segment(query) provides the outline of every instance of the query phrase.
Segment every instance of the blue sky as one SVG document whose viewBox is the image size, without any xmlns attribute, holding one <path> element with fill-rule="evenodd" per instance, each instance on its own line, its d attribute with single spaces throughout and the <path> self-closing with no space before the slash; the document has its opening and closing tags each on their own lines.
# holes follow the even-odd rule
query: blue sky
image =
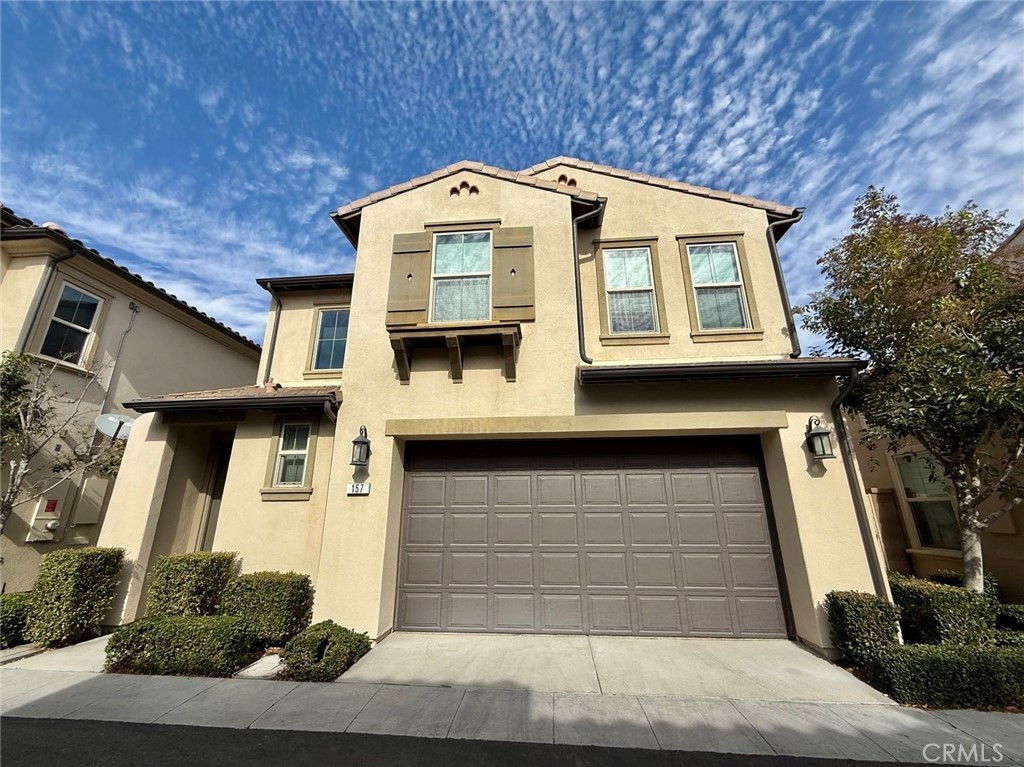
<svg viewBox="0 0 1024 767">
<path fill-rule="evenodd" d="M 253 283 L 254 277 L 352 270 L 354 254 L 326 213 L 352 199 L 465 158 L 517 170 L 559 153 L 808 208 L 806 218 L 781 244 L 794 302 L 821 284 L 815 260 L 846 227 L 853 200 L 870 184 L 884 185 L 913 209 L 931 213 L 972 199 L 1019 221 L 1024 211 L 1024 4 L 857 3 L 697 4 L 370 4 L 16 3 L 1 4 L 2 42 L 0 198 L 36 222 L 49 221 L 259 341 L 269 297 Z"/>
</svg>

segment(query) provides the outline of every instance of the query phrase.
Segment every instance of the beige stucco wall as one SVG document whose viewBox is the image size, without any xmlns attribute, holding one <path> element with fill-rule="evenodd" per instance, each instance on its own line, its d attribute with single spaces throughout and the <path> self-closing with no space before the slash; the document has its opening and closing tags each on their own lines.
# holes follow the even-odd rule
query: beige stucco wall
<svg viewBox="0 0 1024 767">
<path fill-rule="evenodd" d="M 26 350 L 38 350 L 65 280 L 104 298 L 86 366 L 100 372 L 90 386 L 88 371 L 73 365 L 59 365 L 52 379 L 57 388 L 75 399 L 85 391 L 77 422 L 86 438 L 92 438 L 92 419 L 102 412 L 137 416 L 120 405 L 125 401 L 157 394 L 250 384 L 255 382 L 259 354 L 100 267 L 78 257 L 58 264 L 35 326 L 28 335 Z M 0 538 L 0 554 L 3 558 L 3 581 L 8 592 L 30 589 L 42 555 L 64 545 L 95 544 L 103 522 L 74 524 L 81 480 L 76 478 L 72 483 L 53 542 L 26 543 L 37 503 L 19 505 Z M 19 242 L 2 247 L 4 268 L 0 288 L 3 349 L 15 349 L 23 327 L 28 321 L 34 299 L 46 276 L 47 253 L 56 252 L 47 240 L 35 244 Z M 134 314 L 128 306 L 133 302 L 139 307 L 130 331 L 125 335 Z"/>
<path fill-rule="evenodd" d="M 892 492 L 900 510 L 900 518 L 908 544 L 906 551 L 915 575 L 925 577 L 939 570 L 962 570 L 962 557 L 958 551 L 919 546 L 911 514 L 898 490 L 899 474 L 882 447 L 871 452 L 864 444 L 858 444 L 857 451 L 865 486 Z M 1024 507 L 1019 506 L 996 522 L 981 536 L 984 568 L 999 580 L 1004 599 L 1011 602 L 1024 603 Z M 998 499 L 993 498 L 983 505 L 982 513 L 989 513 L 999 507 Z"/>
<path fill-rule="evenodd" d="M 275 382 L 288 385 L 326 386 L 340 382 L 341 377 L 336 374 L 317 372 L 310 370 L 313 338 L 315 334 L 318 310 L 328 308 L 346 308 L 350 305 L 351 293 L 347 290 L 317 291 L 286 292 L 280 294 L 281 306 L 276 340 L 271 351 L 271 334 L 278 309 L 272 300 L 268 316 L 267 335 L 264 341 L 265 352 L 261 361 L 261 373 L 268 364 Z"/>
</svg>

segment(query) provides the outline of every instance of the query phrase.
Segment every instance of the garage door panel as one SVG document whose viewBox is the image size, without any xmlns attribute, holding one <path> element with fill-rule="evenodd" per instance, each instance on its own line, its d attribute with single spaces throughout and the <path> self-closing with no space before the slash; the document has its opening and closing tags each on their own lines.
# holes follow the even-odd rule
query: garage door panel
<svg viewBox="0 0 1024 767">
<path fill-rule="evenodd" d="M 413 443 L 406 454 L 407 470 L 399 562 L 398 629 L 471 631 L 770 637 L 786 637 L 785 617 L 761 483 L 756 440 L 726 439 L 639 440 L 596 448 L 593 441 L 538 442 L 512 447 L 495 443 L 438 443 L 422 448 Z"/>
</svg>

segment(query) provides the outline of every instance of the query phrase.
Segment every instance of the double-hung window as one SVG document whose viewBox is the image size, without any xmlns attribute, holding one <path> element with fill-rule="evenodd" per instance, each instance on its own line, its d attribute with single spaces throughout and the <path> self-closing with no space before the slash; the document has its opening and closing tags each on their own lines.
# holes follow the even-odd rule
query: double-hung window
<svg viewBox="0 0 1024 767">
<path fill-rule="evenodd" d="M 491 231 L 458 233 L 439 233 L 434 235 L 434 255 L 432 275 L 432 305 L 431 322 L 463 322 L 489 320 L 491 311 L 491 278 L 492 246 Z"/>
<path fill-rule="evenodd" d="M 653 333 L 658 331 L 658 319 L 650 247 L 603 249 L 604 276 L 610 333 Z"/>
<path fill-rule="evenodd" d="M 950 549 L 961 549 L 960 536 L 955 507 L 940 468 L 924 455 L 909 453 L 896 456 L 895 461 L 901 480 L 904 494 L 921 546 Z"/>
<path fill-rule="evenodd" d="M 62 290 L 40 349 L 42 355 L 74 364 L 81 364 L 85 359 L 90 340 L 96 325 L 102 300 L 96 296 L 69 284 L 64 284 Z"/>
<path fill-rule="evenodd" d="M 741 268 L 736 245 L 730 242 L 725 243 L 691 244 L 686 246 L 700 330 L 750 329 L 751 325 L 743 284 Z"/>
<path fill-rule="evenodd" d="M 274 477 L 274 486 L 280 487 L 297 486 L 304 486 L 310 439 L 311 423 L 284 423 L 281 428 Z"/>
<path fill-rule="evenodd" d="M 318 324 L 314 345 L 311 369 L 315 371 L 336 370 L 342 369 L 345 355 L 349 317 L 349 309 L 321 309 L 318 314 Z"/>
</svg>

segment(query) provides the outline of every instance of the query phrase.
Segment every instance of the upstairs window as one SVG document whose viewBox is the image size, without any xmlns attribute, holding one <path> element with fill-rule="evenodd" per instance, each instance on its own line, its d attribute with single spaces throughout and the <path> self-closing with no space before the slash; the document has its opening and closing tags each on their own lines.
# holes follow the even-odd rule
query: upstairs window
<svg viewBox="0 0 1024 767">
<path fill-rule="evenodd" d="M 923 455 L 909 453 L 897 456 L 895 460 L 901 480 L 904 496 L 922 546 L 957 550 L 961 548 L 960 536 L 955 507 L 939 467 Z"/>
<path fill-rule="evenodd" d="M 485 321 L 490 319 L 491 303 L 491 273 L 492 251 L 491 232 L 439 233 L 434 236 L 434 254 L 432 276 L 432 306 L 431 321 L 436 322 L 458 322 Z"/>
<path fill-rule="evenodd" d="M 318 325 L 314 345 L 311 369 L 315 371 L 336 370 L 342 370 L 345 355 L 349 317 L 349 309 L 321 309 L 318 314 Z"/>
<path fill-rule="evenodd" d="M 281 428 L 274 480 L 274 486 L 280 487 L 297 486 L 304 486 L 309 447 L 311 424 L 307 423 L 285 423 Z"/>
<path fill-rule="evenodd" d="M 650 247 L 637 248 L 603 249 L 604 280 L 607 302 L 610 333 L 653 333 L 658 331 L 658 318 L 651 260 Z"/>
<path fill-rule="evenodd" d="M 81 364 L 85 358 L 88 346 L 98 318 L 101 299 L 69 284 L 64 284 L 61 294 L 40 349 L 42 355 L 74 364 Z"/>
<path fill-rule="evenodd" d="M 687 249 L 700 329 L 707 330 L 740 329 L 751 327 L 737 250 L 735 243 L 688 244 Z"/>
</svg>

